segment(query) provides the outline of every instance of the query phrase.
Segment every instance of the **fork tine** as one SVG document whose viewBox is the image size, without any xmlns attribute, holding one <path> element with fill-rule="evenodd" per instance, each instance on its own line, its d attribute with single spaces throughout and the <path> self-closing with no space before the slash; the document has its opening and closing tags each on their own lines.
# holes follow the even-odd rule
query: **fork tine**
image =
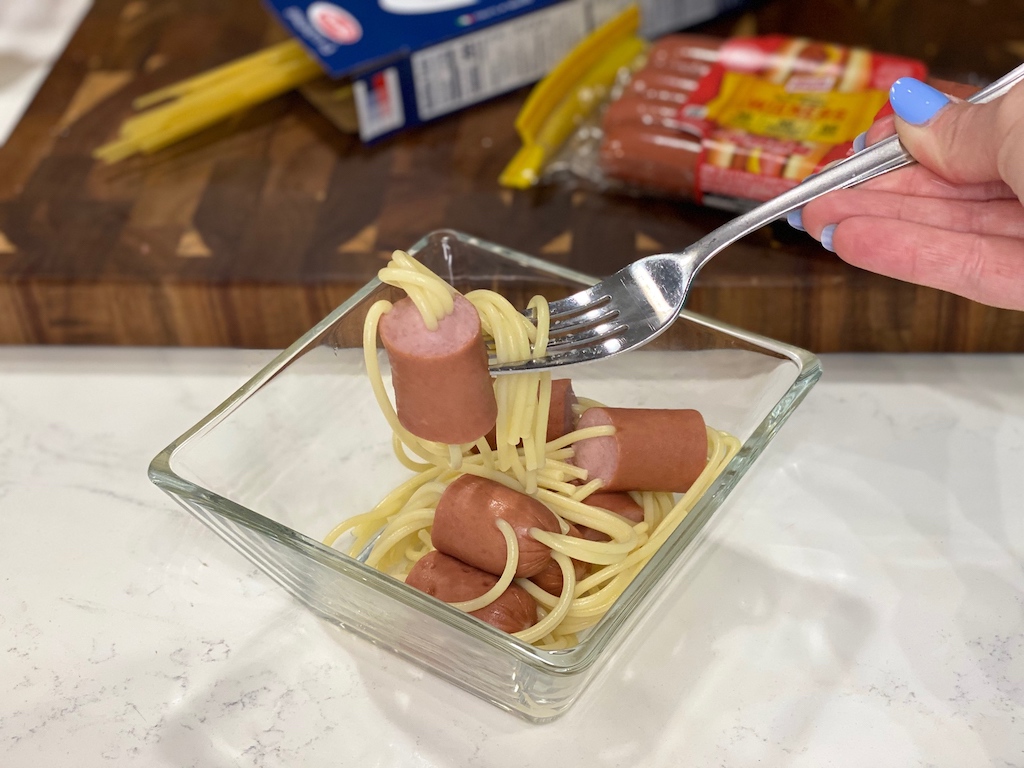
<svg viewBox="0 0 1024 768">
<path fill-rule="evenodd" d="M 546 355 L 542 358 L 506 364 L 500 364 L 491 359 L 491 373 L 521 373 L 533 370 L 547 370 L 567 365 L 572 365 L 599 360 L 627 348 L 628 344 L 617 335 L 602 341 L 583 346 L 575 347 L 565 352 Z"/>
<path fill-rule="evenodd" d="M 601 283 L 592 287 L 578 292 L 572 295 L 556 301 L 548 302 L 549 313 L 552 321 L 567 316 L 590 310 L 600 303 L 605 302 L 610 298 L 607 291 L 601 288 Z M 533 317 L 533 310 L 524 310 L 524 314 Z"/>
<path fill-rule="evenodd" d="M 579 315 L 572 316 L 567 320 L 551 325 L 549 329 L 549 340 L 547 346 L 547 355 L 554 350 L 568 349 L 593 341 L 597 341 L 623 331 L 627 327 L 623 324 L 614 322 L 619 316 L 618 310 L 607 306 Z M 486 346 L 489 354 L 493 357 L 496 351 L 496 345 L 493 339 L 487 339 Z"/>
<path fill-rule="evenodd" d="M 549 314 L 554 319 L 587 310 L 594 306 L 606 301 L 610 298 L 607 293 L 596 288 L 591 288 L 560 300 L 549 303 Z"/>
<path fill-rule="evenodd" d="M 622 334 L 627 328 L 625 324 L 612 322 L 592 327 L 572 334 L 552 339 L 547 346 L 545 354 L 549 356 L 563 353 L 578 347 L 591 345 Z"/>
<path fill-rule="evenodd" d="M 607 303 L 597 308 L 580 314 L 570 315 L 564 319 L 556 320 L 549 325 L 549 337 L 555 337 L 573 333 L 592 326 L 609 322 L 618 316 L 619 310 Z"/>
</svg>

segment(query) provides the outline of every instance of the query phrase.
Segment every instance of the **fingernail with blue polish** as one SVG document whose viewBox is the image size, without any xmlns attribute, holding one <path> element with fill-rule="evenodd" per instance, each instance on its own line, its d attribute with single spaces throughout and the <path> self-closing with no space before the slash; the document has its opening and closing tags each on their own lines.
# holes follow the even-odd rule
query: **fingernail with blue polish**
<svg viewBox="0 0 1024 768">
<path fill-rule="evenodd" d="M 806 230 L 802 223 L 802 209 L 798 209 L 787 214 L 787 222 L 794 229 L 805 232 Z"/>
<path fill-rule="evenodd" d="M 909 123 L 915 125 L 922 125 L 932 118 L 940 109 L 950 103 L 949 98 L 931 86 L 916 79 L 906 77 L 895 80 L 890 90 L 890 103 L 897 116 Z"/>
<path fill-rule="evenodd" d="M 866 131 L 861 133 L 854 139 L 852 144 L 854 152 L 860 152 L 866 148 Z"/>
<path fill-rule="evenodd" d="M 831 224 L 824 227 L 820 236 L 820 241 L 823 247 L 832 252 L 836 252 L 833 243 L 833 237 L 837 225 Z"/>
</svg>

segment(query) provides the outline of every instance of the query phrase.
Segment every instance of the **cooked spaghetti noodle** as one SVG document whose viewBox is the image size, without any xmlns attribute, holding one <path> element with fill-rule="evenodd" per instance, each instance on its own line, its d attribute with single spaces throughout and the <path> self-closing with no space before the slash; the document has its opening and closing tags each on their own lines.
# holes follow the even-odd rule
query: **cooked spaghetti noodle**
<svg viewBox="0 0 1024 768">
<path fill-rule="evenodd" d="M 497 583 L 482 596 L 452 605 L 467 612 L 480 609 L 499 596 L 514 579 L 536 600 L 541 615 L 537 623 L 514 636 L 548 650 L 570 647 L 578 642 L 578 634 L 596 624 L 708 489 L 741 445 L 735 437 L 708 427 L 708 462 L 687 493 L 631 492 L 643 512 L 643 520 L 635 524 L 618 515 L 583 502 L 600 487 L 600 480 L 587 481 L 586 472 L 570 463 L 573 442 L 614 433 L 613 426 L 589 427 L 545 443 L 552 384 L 548 372 L 498 376 L 494 384 L 498 407 L 496 448 L 492 450 L 485 439 L 456 447 L 420 439 L 403 428 L 388 395 L 378 363 L 377 332 L 380 317 L 391 309 L 391 302 L 379 301 L 368 310 L 363 335 L 364 358 L 373 393 L 393 432 L 393 444 L 397 460 L 417 474 L 387 495 L 372 511 L 344 520 L 324 540 L 331 547 L 346 533 L 350 538 L 344 551 L 403 581 L 419 559 L 432 549 L 430 531 L 437 502 L 448 485 L 464 473 L 484 477 L 536 498 L 557 516 L 559 533 L 532 529 L 529 535 L 550 548 L 564 580 L 561 595 L 552 595 L 527 579 L 514 577 L 519 555 L 517 540 L 508 522 L 497 521 L 506 543 L 506 563 Z M 535 325 L 496 292 L 479 290 L 465 294 L 481 318 L 481 326 L 499 361 L 506 362 L 542 355 L 547 344 L 548 324 L 547 301 L 537 296 L 528 305 L 534 309 Z M 416 306 L 427 327 L 433 329 L 453 308 L 454 289 L 405 253 L 396 251 L 391 262 L 379 272 L 381 280 L 404 290 Z M 569 523 L 598 531 L 608 538 L 604 542 L 569 536 Z M 587 573 L 577 581 L 573 559 L 587 564 Z M 580 397 L 581 410 L 600 404 Z"/>
</svg>

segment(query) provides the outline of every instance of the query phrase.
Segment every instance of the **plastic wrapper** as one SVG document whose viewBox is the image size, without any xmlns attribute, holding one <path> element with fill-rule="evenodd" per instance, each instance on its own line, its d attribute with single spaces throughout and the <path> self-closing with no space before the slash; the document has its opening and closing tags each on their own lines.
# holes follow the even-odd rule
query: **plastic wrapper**
<svg viewBox="0 0 1024 768">
<path fill-rule="evenodd" d="M 516 124 L 524 146 L 501 175 L 503 185 L 520 188 L 556 181 L 586 182 L 602 189 L 679 197 L 730 210 L 743 210 L 786 191 L 811 174 L 850 153 L 853 139 L 888 109 L 887 92 L 894 80 L 906 76 L 926 78 L 925 64 L 907 58 L 785 36 L 768 36 L 725 39 L 677 33 L 648 44 L 637 37 L 635 19 L 624 13 L 587 39 L 533 92 Z"/>
</svg>

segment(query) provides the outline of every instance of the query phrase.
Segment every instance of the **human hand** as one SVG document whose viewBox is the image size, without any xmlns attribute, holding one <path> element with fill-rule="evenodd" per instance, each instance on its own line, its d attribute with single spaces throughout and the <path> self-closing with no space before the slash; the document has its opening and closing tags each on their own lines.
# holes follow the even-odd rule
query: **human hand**
<svg viewBox="0 0 1024 768">
<path fill-rule="evenodd" d="M 920 81 L 905 77 L 894 84 L 889 97 L 896 116 L 877 121 L 854 145 L 858 150 L 896 132 L 919 164 L 886 174 L 855 188 L 829 193 L 790 217 L 790 223 L 809 232 L 848 263 L 895 278 L 948 291 L 996 307 L 1024 310 L 1024 84 L 1018 84 L 1002 97 L 986 104 L 973 105 L 948 96 Z"/>
</svg>

